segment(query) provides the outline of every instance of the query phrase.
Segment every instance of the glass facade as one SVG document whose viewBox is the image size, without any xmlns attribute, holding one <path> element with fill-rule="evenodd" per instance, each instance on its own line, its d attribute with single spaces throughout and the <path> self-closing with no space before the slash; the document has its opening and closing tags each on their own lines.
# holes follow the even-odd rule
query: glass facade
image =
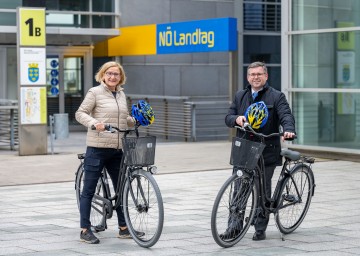
<svg viewBox="0 0 360 256">
<path fill-rule="evenodd" d="M 360 0 L 303 0 L 301 1 L 297 0 L 292 0 L 292 30 L 306 30 L 323 29 L 332 28 L 336 27 L 336 23 L 340 21 L 344 22 L 345 21 L 350 22 L 352 27 L 360 26 Z"/>
<path fill-rule="evenodd" d="M 323 1 L 306 0 L 302 1 L 292 1 L 291 15 L 292 19 L 292 29 L 290 33 L 291 41 L 290 49 L 291 57 L 291 84 L 289 89 L 292 93 L 292 105 L 296 120 L 298 135 L 299 139 L 295 143 L 303 145 L 310 145 L 328 147 L 354 149 L 360 149 L 360 39 L 359 22 L 360 1 L 355 0 L 341 1 Z"/>
<path fill-rule="evenodd" d="M 243 5 L 244 12 L 243 19 L 243 28 L 244 32 L 243 41 L 243 66 L 244 74 L 246 74 L 247 67 L 251 62 L 260 61 L 265 62 L 268 67 L 269 76 L 268 81 L 271 86 L 281 91 L 281 9 L 281 0 L 244 0 Z M 244 76 L 243 85 L 248 84 L 246 76 Z"/>
<path fill-rule="evenodd" d="M 16 9 L 18 6 L 33 7 L 46 7 L 46 27 L 61 27 L 84 28 L 110 28 L 115 27 L 115 20 L 118 15 L 114 13 L 115 7 L 114 0 L 88 0 L 80 1 L 58 0 L 30 0 L 26 1 L 16 0 L 0 0 L 0 26 L 16 26 Z"/>
</svg>

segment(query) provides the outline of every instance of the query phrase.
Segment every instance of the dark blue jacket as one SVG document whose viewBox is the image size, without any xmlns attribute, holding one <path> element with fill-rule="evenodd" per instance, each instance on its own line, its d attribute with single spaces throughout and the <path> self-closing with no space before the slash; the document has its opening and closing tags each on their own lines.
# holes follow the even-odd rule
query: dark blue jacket
<svg viewBox="0 0 360 256">
<path fill-rule="evenodd" d="M 280 132 L 279 131 L 280 124 L 282 127 L 284 132 L 291 132 L 295 133 L 295 121 L 288 103 L 284 94 L 281 92 L 271 87 L 266 83 L 263 89 L 258 94 L 254 101 L 252 98 L 251 87 L 249 84 L 246 89 L 238 91 L 235 95 L 234 101 L 232 103 L 225 118 L 225 122 L 228 127 L 233 127 L 236 125 L 235 121 L 238 116 L 243 116 L 248 106 L 255 102 L 264 101 L 268 109 L 269 115 L 267 122 L 264 127 L 257 130 L 257 132 L 267 134 Z M 281 148 L 280 139 L 279 137 L 274 137 L 265 140 L 266 146 L 263 152 L 265 163 L 265 165 L 282 165 L 282 159 L 280 155 Z M 237 129 L 237 136 L 242 138 L 243 134 L 241 130 Z"/>
</svg>

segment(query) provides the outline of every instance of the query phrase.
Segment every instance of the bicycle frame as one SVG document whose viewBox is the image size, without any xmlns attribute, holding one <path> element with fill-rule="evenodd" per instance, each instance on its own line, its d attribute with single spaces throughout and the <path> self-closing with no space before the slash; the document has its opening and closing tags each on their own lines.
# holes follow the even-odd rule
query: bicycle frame
<svg viewBox="0 0 360 256">
<path fill-rule="evenodd" d="M 112 217 L 114 210 L 122 206 L 121 204 L 123 196 L 123 191 L 127 180 L 130 182 L 132 178 L 131 174 L 135 171 L 139 169 L 143 169 L 143 166 L 130 166 L 125 164 L 125 155 L 123 154 L 121 159 L 119 172 L 120 172 L 117 183 L 117 188 L 114 192 L 114 196 L 112 198 L 110 188 L 108 182 L 108 175 L 104 169 L 103 171 L 101 179 L 106 188 L 105 191 L 106 195 L 103 197 L 95 194 L 94 198 L 103 202 L 106 206 L 107 210 L 107 214 L 106 216 L 108 219 Z M 117 130 L 119 132 L 124 132 L 124 137 L 125 137 L 132 132 L 135 132 L 137 137 L 139 134 L 136 126 L 134 130 L 121 130 L 117 128 L 108 126 L 106 129 L 110 131 L 113 129 Z M 141 207 L 139 205 L 132 187 L 129 187 L 132 199 L 138 209 Z M 144 192 L 141 186 L 140 191 L 141 198 L 145 203 L 145 207 L 149 207 L 149 204 L 146 199 Z"/>
<path fill-rule="evenodd" d="M 265 167 L 263 157 L 261 156 L 259 161 L 260 165 L 255 170 L 256 174 L 259 178 L 259 189 L 261 197 L 260 202 L 262 207 L 266 212 L 271 213 L 276 213 L 281 207 L 283 199 L 279 195 L 285 185 L 287 180 L 290 179 L 292 180 L 297 194 L 297 200 L 287 205 L 287 207 L 302 201 L 300 192 L 292 175 L 291 169 L 292 170 L 296 169 L 296 166 L 300 166 L 305 165 L 302 160 L 298 162 L 294 162 L 293 160 L 286 158 L 281 170 L 275 189 L 271 197 L 268 197 L 265 192 L 266 190 L 266 185 L 264 181 L 265 179 L 265 171 L 264 173 Z M 312 196 L 314 195 L 315 185 L 311 188 L 312 190 Z M 291 168 L 289 168 L 291 163 L 296 164 Z M 313 179 L 314 181 L 314 177 L 310 177 Z"/>
</svg>

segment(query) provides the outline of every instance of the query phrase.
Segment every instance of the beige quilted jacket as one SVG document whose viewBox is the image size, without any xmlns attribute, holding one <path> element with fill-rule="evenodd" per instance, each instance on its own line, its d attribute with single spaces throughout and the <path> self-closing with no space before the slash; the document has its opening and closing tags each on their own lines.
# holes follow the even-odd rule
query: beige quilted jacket
<svg viewBox="0 0 360 256">
<path fill-rule="evenodd" d="M 126 129 L 135 125 L 132 117 L 129 114 L 125 95 L 121 86 L 117 86 L 116 99 L 114 96 L 104 83 L 90 89 L 86 95 L 75 115 L 77 121 L 88 128 L 86 142 L 87 146 L 102 148 L 113 148 L 118 149 L 122 148 L 121 139 L 124 135 L 121 133 L 100 132 L 91 129 L 91 126 L 102 121 L 103 123 L 112 125 L 121 129 Z"/>
</svg>

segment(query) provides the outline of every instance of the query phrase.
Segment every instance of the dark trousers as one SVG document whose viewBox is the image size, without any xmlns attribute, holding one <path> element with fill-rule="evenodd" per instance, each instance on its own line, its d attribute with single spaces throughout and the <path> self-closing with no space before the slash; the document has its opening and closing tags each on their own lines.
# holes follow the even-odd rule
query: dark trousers
<svg viewBox="0 0 360 256">
<path fill-rule="evenodd" d="M 100 178 L 101 174 L 103 168 L 106 167 L 112 181 L 112 182 L 116 191 L 119 173 L 122 154 L 122 150 L 113 149 L 107 148 L 103 148 L 87 147 L 86 154 L 84 161 L 84 167 L 85 173 L 83 188 L 82 193 L 80 199 L 80 227 L 83 228 L 87 228 L 87 229 L 91 227 L 90 217 L 91 207 L 91 202 L 94 195 L 98 180 Z M 126 226 L 125 219 L 121 207 L 116 208 L 119 226 Z"/>
<path fill-rule="evenodd" d="M 261 195 L 259 195 L 258 205 L 257 209 L 259 210 L 256 213 L 254 226 L 256 231 L 265 231 L 267 227 L 269 220 L 269 214 L 264 212 L 264 211 L 261 206 Z M 271 183 L 274 172 L 276 166 L 266 166 L 265 169 L 265 180 L 266 188 L 265 192 L 266 196 L 270 198 L 272 194 L 271 191 Z M 256 178 L 255 183 L 256 181 L 259 187 L 259 180 L 257 179 Z"/>
</svg>

